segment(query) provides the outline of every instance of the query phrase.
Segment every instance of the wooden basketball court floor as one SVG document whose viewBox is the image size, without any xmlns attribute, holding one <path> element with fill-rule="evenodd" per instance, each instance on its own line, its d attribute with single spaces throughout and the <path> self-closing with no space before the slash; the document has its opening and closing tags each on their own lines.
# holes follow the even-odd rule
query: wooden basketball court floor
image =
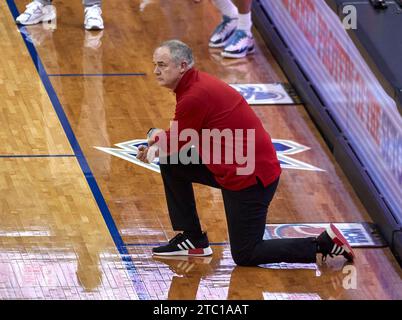
<svg viewBox="0 0 402 320">
<path fill-rule="evenodd" d="M 167 127 L 174 111 L 175 97 L 169 91 L 158 87 L 153 75 L 152 55 L 154 48 L 164 40 L 176 38 L 187 42 L 194 50 L 197 67 L 231 83 L 260 83 L 287 82 L 285 76 L 255 30 L 257 53 L 244 60 L 222 60 L 218 52 L 207 48 L 208 37 L 221 17 L 208 0 L 196 6 L 190 0 L 120 1 L 104 1 L 105 31 L 88 33 L 82 28 L 83 12 L 80 0 L 54 1 L 57 11 L 57 28 L 42 24 L 18 29 L 12 15 L 24 10 L 25 0 L 0 1 L 0 122 L 0 299 L 295 299 L 402 299 L 401 270 L 388 248 L 355 249 L 357 257 L 353 268 L 356 282 L 353 288 L 344 285 L 350 268 L 341 257 L 310 265 L 271 265 L 253 268 L 237 267 L 231 259 L 220 191 L 200 186 L 195 187 L 202 224 L 213 244 L 214 255 L 208 258 L 162 260 L 151 257 L 152 246 L 165 241 L 174 235 L 169 222 L 161 179 L 159 174 L 95 149 L 95 146 L 111 147 L 117 143 L 134 139 L 143 139 L 149 127 Z M 345 222 L 371 222 L 370 218 L 302 105 L 264 106 L 254 108 L 273 138 L 296 141 L 312 149 L 293 157 L 326 171 L 284 170 L 278 193 L 269 209 L 268 223 Z M 23 33 L 29 33 L 31 42 L 24 43 Z"/>
</svg>

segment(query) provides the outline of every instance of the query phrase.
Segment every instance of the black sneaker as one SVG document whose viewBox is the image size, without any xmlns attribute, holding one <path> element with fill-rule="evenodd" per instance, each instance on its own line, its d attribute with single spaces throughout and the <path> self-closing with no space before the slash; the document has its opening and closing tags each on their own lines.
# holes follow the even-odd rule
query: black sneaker
<svg viewBox="0 0 402 320">
<path fill-rule="evenodd" d="M 212 250 L 209 246 L 209 242 L 206 233 L 203 233 L 199 239 L 191 239 L 187 236 L 182 233 L 178 233 L 175 237 L 171 239 L 167 245 L 161 246 L 153 249 L 153 255 L 163 255 L 194 256 L 208 256 L 212 254 Z"/>
<path fill-rule="evenodd" d="M 317 237 L 318 251 L 320 253 L 323 255 L 323 260 L 326 260 L 327 254 L 331 257 L 342 255 L 350 262 L 352 262 L 355 256 L 351 247 L 340 231 L 331 223 L 329 228 L 323 232 Z"/>
</svg>

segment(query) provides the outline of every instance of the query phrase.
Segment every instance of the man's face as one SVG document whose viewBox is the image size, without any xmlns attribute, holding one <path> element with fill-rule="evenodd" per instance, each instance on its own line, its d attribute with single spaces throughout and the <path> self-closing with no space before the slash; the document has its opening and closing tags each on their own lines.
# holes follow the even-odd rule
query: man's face
<svg viewBox="0 0 402 320">
<path fill-rule="evenodd" d="M 154 73 L 156 75 L 159 85 L 166 87 L 172 90 L 174 90 L 185 71 L 186 64 L 182 63 L 178 65 L 173 61 L 171 57 L 170 50 L 166 47 L 160 47 L 155 50 L 153 58 L 153 62 L 155 66 Z"/>
</svg>

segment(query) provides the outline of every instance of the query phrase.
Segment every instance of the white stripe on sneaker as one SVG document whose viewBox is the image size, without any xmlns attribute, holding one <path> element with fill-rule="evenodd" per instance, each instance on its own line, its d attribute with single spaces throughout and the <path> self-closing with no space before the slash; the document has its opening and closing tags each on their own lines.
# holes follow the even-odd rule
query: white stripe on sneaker
<svg viewBox="0 0 402 320">
<path fill-rule="evenodd" d="M 177 244 L 178 248 L 181 250 L 188 250 L 184 248 L 183 247 L 181 244 Z"/>
<path fill-rule="evenodd" d="M 332 251 L 331 249 L 331 254 L 335 255 L 336 256 L 342 254 L 344 252 L 344 248 L 341 246 L 339 246 L 335 244 L 333 247 Z"/>
<path fill-rule="evenodd" d="M 189 239 L 186 239 L 187 244 L 188 244 L 191 249 L 195 249 L 195 247 L 191 242 Z"/>
<path fill-rule="evenodd" d="M 331 253 L 335 255 L 337 255 L 340 247 L 338 245 L 334 245 L 334 246 Z"/>
</svg>

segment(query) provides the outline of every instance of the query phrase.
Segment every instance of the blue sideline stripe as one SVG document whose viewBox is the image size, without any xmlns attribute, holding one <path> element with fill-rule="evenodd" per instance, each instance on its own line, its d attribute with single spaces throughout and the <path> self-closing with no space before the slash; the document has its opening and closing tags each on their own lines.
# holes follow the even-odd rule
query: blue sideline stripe
<svg viewBox="0 0 402 320">
<path fill-rule="evenodd" d="M 32 43 L 27 40 L 23 33 L 21 33 L 33 61 L 38 71 L 40 77 L 61 123 L 72 148 L 73 149 L 78 161 L 100 210 L 106 223 L 110 233 L 121 256 L 123 262 L 127 270 L 130 275 L 138 296 L 142 300 L 150 298 L 144 285 L 140 279 L 137 271 L 125 245 L 121 237 L 99 188 L 75 136 L 69 123 L 65 113 L 47 75 L 44 71 L 43 65 Z M 13 0 L 6 0 L 14 19 L 19 15 L 18 10 Z"/>
<path fill-rule="evenodd" d="M 58 157 L 56 158 L 67 157 L 77 157 L 74 155 L 63 155 L 59 154 L 61 155 L 0 155 L 0 158 L 51 158 Z"/>
<path fill-rule="evenodd" d="M 48 74 L 49 77 L 100 77 L 127 76 L 146 76 L 146 73 L 111 73 L 109 74 Z"/>
</svg>

